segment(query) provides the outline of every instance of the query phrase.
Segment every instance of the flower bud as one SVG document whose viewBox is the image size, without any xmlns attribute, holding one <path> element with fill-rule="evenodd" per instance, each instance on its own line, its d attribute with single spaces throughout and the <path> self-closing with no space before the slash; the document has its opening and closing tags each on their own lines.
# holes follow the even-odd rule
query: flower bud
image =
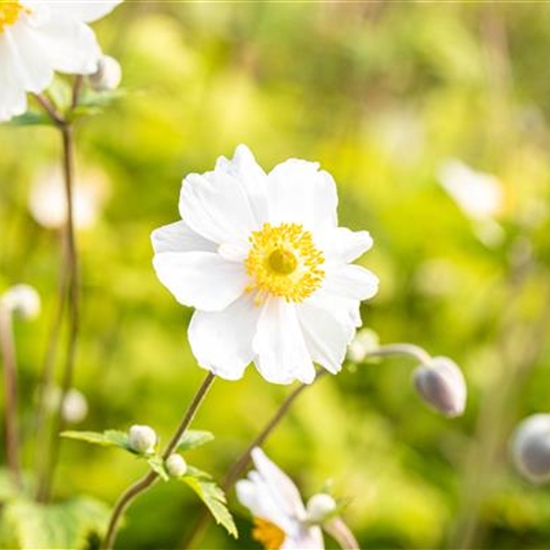
<svg viewBox="0 0 550 550">
<path fill-rule="evenodd" d="M 23 284 L 19 284 L 12 287 L 1 297 L 0 302 L 1 306 L 5 308 L 13 314 L 17 314 L 26 319 L 34 319 L 39 315 L 41 307 L 41 302 L 40 297 L 36 290 L 29 285 Z"/>
<path fill-rule="evenodd" d="M 129 445 L 131 449 L 140 454 L 150 454 L 154 453 L 155 448 L 157 441 L 157 436 L 155 431 L 151 427 L 144 425 L 134 425 L 130 427 L 128 434 L 129 438 Z"/>
<path fill-rule="evenodd" d="M 171 477 L 178 478 L 182 476 L 186 473 L 187 469 L 187 464 L 184 458 L 179 454 L 173 452 L 165 461 L 165 467 L 168 473 Z"/>
<path fill-rule="evenodd" d="M 534 483 L 543 483 L 550 480 L 550 414 L 535 414 L 522 421 L 516 429 L 512 438 L 511 445 L 512 458 L 517 469 L 525 478 Z"/>
<path fill-rule="evenodd" d="M 79 390 L 72 388 L 66 394 L 62 406 L 62 417 L 66 422 L 74 424 L 78 423 L 85 419 L 88 413 L 88 404 L 86 398 Z"/>
<path fill-rule="evenodd" d="M 103 55 L 98 62 L 96 72 L 88 76 L 88 81 L 91 88 L 97 92 L 110 91 L 115 90 L 120 84 L 122 77 L 122 72 L 120 64 L 117 60 L 110 56 Z"/>
<path fill-rule="evenodd" d="M 355 336 L 349 345 L 347 353 L 347 358 L 354 363 L 361 363 L 365 358 L 368 353 L 378 348 L 380 344 L 378 335 L 372 329 L 361 329 Z"/>
<path fill-rule="evenodd" d="M 322 492 L 311 497 L 308 502 L 306 507 L 307 511 L 307 519 L 313 523 L 321 524 L 336 511 L 337 505 L 334 499 L 328 494 Z"/>
<path fill-rule="evenodd" d="M 450 359 L 446 357 L 435 357 L 429 363 L 421 365 L 414 371 L 413 377 L 414 385 L 421 398 L 439 412 L 448 417 L 456 417 L 462 415 L 465 408 L 467 391 L 465 381 L 462 373 L 458 366 Z"/>
</svg>

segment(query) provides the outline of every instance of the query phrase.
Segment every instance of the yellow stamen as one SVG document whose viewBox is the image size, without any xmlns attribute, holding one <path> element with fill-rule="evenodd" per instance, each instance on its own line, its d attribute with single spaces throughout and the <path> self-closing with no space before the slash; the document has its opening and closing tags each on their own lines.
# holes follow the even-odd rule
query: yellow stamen
<svg viewBox="0 0 550 550">
<path fill-rule="evenodd" d="M 247 273 L 254 281 L 245 290 L 250 291 L 258 291 L 258 303 L 266 296 L 271 295 L 284 298 L 288 302 L 302 302 L 320 287 L 325 274 L 319 267 L 324 261 L 322 254 L 314 245 L 312 235 L 300 225 L 293 223 L 284 223 L 276 227 L 266 222 L 262 229 L 252 233 L 250 240 L 252 245 L 248 256 L 245 261 L 245 266 Z"/>
<path fill-rule="evenodd" d="M 25 7 L 21 5 L 20 1 L 16 0 L 12 1 L 0 0 L 0 33 L 3 33 L 6 26 L 10 26 L 16 23 L 22 13 L 30 13 Z"/>
<path fill-rule="evenodd" d="M 255 527 L 252 532 L 252 537 L 261 544 L 265 550 L 280 550 L 285 538 L 285 533 L 276 525 L 266 520 L 259 518 L 254 518 Z"/>
</svg>

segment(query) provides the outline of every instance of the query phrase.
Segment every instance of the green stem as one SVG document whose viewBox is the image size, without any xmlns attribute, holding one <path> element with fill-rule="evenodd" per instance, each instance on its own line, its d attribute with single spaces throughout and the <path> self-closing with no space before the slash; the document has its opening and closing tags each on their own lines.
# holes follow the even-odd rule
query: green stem
<svg viewBox="0 0 550 550">
<path fill-rule="evenodd" d="M 6 450 L 8 466 L 15 485 L 20 488 L 22 487 L 21 470 L 19 456 L 19 442 L 17 420 L 17 371 L 15 345 L 13 336 L 12 317 L 12 313 L 7 307 L 0 307 L 0 350 L 4 366 L 3 371 L 5 398 L 5 432 Z"/>
<path fill-rule="evenodd" d="M 329 371 L 321 370 L 312 384 L 301 384 L 290 393 L 270 420 L 237 460 L 230 468 L 222 484 L 223 491 L 228 491 L 234 484 L 249 464 L 252 450 L 256 447 L 262 445 L 284 417 L 296 399 L 306 388 L 310 387 Z M 385 345 L 366 353 L 363 361 L 373 358 L 400 355 L 408 356 L 414 358 L 422 363 L 427 363 L 431 361 L 431 356 L 422 348 L 413 344 L 405 343 L 398 343 Z M 188 549 L 193 547 L 202 537 L 211 519 L 211 515 L 205 510 L 199 518 L 194 528 L 183 544 L 183 548 Z"/>
<path fill-rule="evenodd" d="M 121 495 L 114 508 L 103 544 L 101 549 L 108 550 L 113 549 L 120 520 L 125 511 L 135 498 L 150 487 L 158 478 L 158 474 L 151 470 L 140 480 L 132 485 Z M 191 423 L 215 378 L 215 375 L 209 372 L 194 397 L 176 431 L 162 453 L 163 460 L 165 459 L 174 451 L 185 432 Z"/>
</svg>

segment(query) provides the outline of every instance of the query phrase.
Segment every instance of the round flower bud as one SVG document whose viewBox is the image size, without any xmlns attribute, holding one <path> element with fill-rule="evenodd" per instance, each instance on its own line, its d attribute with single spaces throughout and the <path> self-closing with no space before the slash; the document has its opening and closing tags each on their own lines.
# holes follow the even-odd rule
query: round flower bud
<svg viewBox="0 0 550 550">
<path fill-rule="evenodd" d="M 34 319 L 39 315 L 41 307 L 41 302 L 40 297 L 36 290 L 29 285 L 23 284 L 19 284 L 12 287 L 1 297 L 0 302 L 1 306 L 5 308 L 9 311 L 26 319 Z"/>
<path fill-rule="evenodd" d="M 150 454 L 154 453 L 156 442 L 157 444 L 157 436 L 155 431 L 151 427 L 144 425 L 134 425 L 130 427 L 128 434 L 129 438 L 129 445 L 131 449 L 140 454 Z"/>
<path fill-rule="evenodd" d="M 334 499 L 328 494 L 322 492 L 311 497 L 307 503 L 306 510 L 307 508 L 307 516 L 308 520 L 314 523 L 318 524 L 322 523 L 337 510 L 337 505 Z"/>
<path fill-rule="evenodd" d="M 63 418 L 66 422 L 75 424 L 84 420 L 88 413 L 88 404 L 86 398 L 79 390 L 72 388 L 66 394 L 62 406 L 62 414 Z"/>
<path fill-rule="evenodd" d="M 446 357 L 434 357 L 430 363 L 422 365 L 416 368 L 413 375 L 413 379 L 416 390 L 423 399 L 426 402 L 439 412 L 448 417 L 456 417 L 462 415 L 465 409 L 467 392 L 465 381 L 462 373 L 458 366 L 450 359 Z"/>
<path fill-rule="evenodd" d="M 354 363 L 361 363 L 365 358 L 368 353 L 378 348 L 380 344 L 378 335 L 372 329 L 361 329 L 355 336 L 349 345 L 347 352 L 347 358 Z"/>
<path fill-rule="evenodd" d="M 94 90 L 99 92 L 115 90 L 120 84 L 122 77 L 122 70 L 119 62 L 111 56 L 103 55 L 98 62 L 96 72 L 88 76 L 88 80 L 90 87 Z"/>
<path fill-rule="evenodd" d="M 165 461 L 165 467 L 168 473 L 171 477 L 178 478 L 182 476 L 186 473 L 187 469 L 187 464 L 184 458 L 180 454 L 174 453 L 169 456 Z"/>
<path fill-rule="evenodd" d="M 522 421 L 516 429 L 512 438 L 511 445 L 512 458 L 517 469 L 525 478 L 534 483 L 543 483 L 550 480 L 550 414 L 535 414 Z"/>
</svg>

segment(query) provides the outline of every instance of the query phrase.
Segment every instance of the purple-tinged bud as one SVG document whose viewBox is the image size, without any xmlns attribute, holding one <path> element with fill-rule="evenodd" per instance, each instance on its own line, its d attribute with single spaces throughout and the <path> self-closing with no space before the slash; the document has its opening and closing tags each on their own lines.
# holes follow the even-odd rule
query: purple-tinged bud
<svg viewBox="0 0 550 550">
<path fill-rule="evenodd" d="M 534 414 L 521 422 L 516 429 L 512 437 L 511 444 L 511 451 L 513 460 L 517 469 L 525 478 L 534 483 L 543 483 L 550 480 L 550 414 Z"/>
<path fill-rule="evenodd" d="M 432 359 L 429 363 L 421 365 L 415 369 L 413 376 L 415 388 L 424 401 L 437 411 L 450 418 L 462 415 L 465 409 L 467 392 L 464 376 L 455 362 L 446 357 L 440 356 Z"/>
</svg>

